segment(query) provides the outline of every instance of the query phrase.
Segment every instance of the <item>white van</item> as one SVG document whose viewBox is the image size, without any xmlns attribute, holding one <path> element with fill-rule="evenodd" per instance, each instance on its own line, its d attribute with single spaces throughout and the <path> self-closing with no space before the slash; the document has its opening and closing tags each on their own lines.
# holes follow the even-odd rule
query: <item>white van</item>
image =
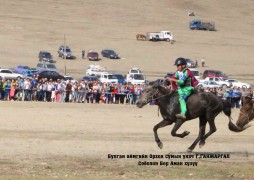
<svg viewBox="0 0 254 180">
<path fill-rule="evenodd" d="M 51 63 L 43 62 L 39 62 L 36 67 L 37 70 L 50 70 L 58 72 L 57 68 L 56 68 L 55 64 Z"/>
<path fill-rule="evenodd" d="M 197 69 L 189 68 L 189 69 L 193 74 L 198 81 L 200 81 L 200 73 Z"/>
<path fill-rule="evenodd" d="M 104 74 L 100 74 L 100 76 L 98 76 L 101 82 L 104 83 L 118 83 L 118 78 L 115 74 L 109 73 L 102 73 Z"/>
</svg>

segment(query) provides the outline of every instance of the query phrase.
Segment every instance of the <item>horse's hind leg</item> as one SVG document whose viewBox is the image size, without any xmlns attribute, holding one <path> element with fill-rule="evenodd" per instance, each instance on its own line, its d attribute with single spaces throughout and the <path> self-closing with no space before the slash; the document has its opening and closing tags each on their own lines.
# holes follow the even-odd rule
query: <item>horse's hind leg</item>
<svg viewBox="0 0 254 180">
<path fill-rule="evenodd" d="M 186 131 L 182 132 L 184 133 L 178 134 L 176 132 L 181 126 L 184 122 L 184 120 L 178 119 L 177 119 L 175 124 L 171 132 L 171 135 L 175 137 L 178 137 L 183 138 L 189 134 L 191 132 Z"/>
<path fill-rule="evenodd" d="M 155 140 L 159 148 L 162 149 L 163 148 L 163 144 L 160 140 L 158 136 L 157 131 L 158 129 L 164 127 L 168 125 L 170 125 L 173 123 L 167 120 L 162 120 L 161 122 L 154 126 L 153 130 L 154 132 Z"/>
<path fill-rule="evenodd" d="M 195 148 L 197 144 L 201 139 L 201 142 L 205 134 L 205 131 L 207 120 L 205 116 L 203 116 L 199 118 L 199 134 L 195 141 L 193 143 L 188 149 L 187 151 L 190 152 Z"/>
<path fill-rule="evenodd" d="M 205 140 L 212 134 L 215 132 L 216 132 L 217 128 L 216 130 L 215 121 L 214 123 L 215 118 L 212 118 L 209 120 L 208 121 L 210 128 L 209 132 L 202 137 L 204 138 L 201 138 L 200 145 L 201 146 L 203 146 L 205 144 Z"/>
</svg>

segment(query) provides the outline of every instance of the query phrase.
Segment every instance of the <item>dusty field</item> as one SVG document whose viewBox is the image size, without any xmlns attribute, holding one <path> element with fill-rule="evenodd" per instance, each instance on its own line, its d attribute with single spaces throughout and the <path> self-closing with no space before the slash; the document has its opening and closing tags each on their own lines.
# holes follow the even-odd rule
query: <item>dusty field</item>
<svg viewBox="0 0 254 180">
<path fill-rule="evenodd" d="M 0 9 L 0 54 L 1 68 L 13 68 L 20 64 L 26 64 L 34 68 L 38 61 L 38 51 L 47 50 L 53 53 L 57 68 L 63 73 L 65 64 L 67 68 L 67 73 L 77 78 L 83 77 L 86 67 L 92 63 L 81 59 L 81 50 L 95 49 L 99 52 L 105 48 L 112 48 L 119 52 L 124 59 L 117 61 L 102 58 L 99 64 L 114 72 L 126 73 L 130 67 L 136 66 L 143 70 L 149 81 L 163 76 L 167 72 L 174 71 L 173 61 L 178 57 L 188 57 L 197 59 L 206 58 L 207 68 L 197 68 L 202 72 L 206 69 L 219 69 L 231 76 L 254 85 L 254 75 L 252 66 L 254 57 L 253 49 L 254 39 L 253 33 L 254 27 L 254 0 L 241 1 L 237 0 L 188 0 L 184 1 L 170 0 L 127 0 L 104 1 L 96 0 L 45 0 L 41 1 L 33 0 L 0 0 L 1 4 Z M 252 179 L 254 144 L 253 127 L 240 134 L 231 133 L 227 128 L 227 120 L 225 116 L 221 115 L 216 119 L 218 130 L 207 142 L 206 146 L 202 150 L 197 147 L 196 152 L 230 152 L 230 159 L 193 159 L 198 162 L 198 167 L 178 166 L 138 166 L 139 159 L 108 159 L 108 154 L 145 154 L 164 155 L 169 153 L 182 154 L 197 136 L 198 128 L 198 123 L 193 121 L 184 125 L 180 130 L 190 130 L 191 134 L 184 139 L 173 138 L 170 134 L 170 128 L 161 129 L 159 133 L 165 148 L 161 150 L 155 145 L 152 128 L 159 120 L 156 107 L 149 106 L 143 109 L 138 109 L 133 106 L 113 105 L 65 104 L 1 102 L 0 137 L 0 179 L 49 179 L 53 178 L 66 179 L 154 179 L 173 178 L 184 179 L 188 178 L 199 179 Z M 144 34 L 149 31 L 160 31 L 169 30 L 173 32 L 176 43 L 136 41 L 135 36 L 139 33 Z M 196 18 L 215 21 L 217 31 L 213 32 L 199 31 L 189 31 L 188 22 L 193 18 L 186 15 L 190 11 L 195 11 Z M 64 34 L 66 43 L 70 46 L 77 57 L 75 61 L 64 61 L 56 56 L 59 45 L 64 44 Z M 239 112 L 235 110 L 233 116 L 235 120 Z M 141 159 L 146 162 L 151 159 Z"/>
<path fill-rule="evenodd" d="M 127 73 L 129 68 L 136 66 L 143 70 L 149 80 L 164 76 L 166 72 L 175 71 L 175 67 L 171 65 L 178 56 L 194 58 L 200 61 L 202 57 L 206 58 L 207 68 L 198 68 L 202 72 L 206 69 L 218 69 L 243 81 L 254 84 L 253 69 L 247 66 L 253 63 L 254 54 L 253 49 L 254 39 L 253 35 L 254 23 L 254 17 L 252 16 L 254 4 L 252 0 L 241 1 L 237 0 L 214 1 L 204 0 L 193 1 L 189 0 L 182 2 L 175 0 L 153 0 L 145 1 L 130 0 L 126 1 L 120 0 L 113 1 L 87 0 L 83 1 L 77 0 L 70 1 L 64 0 L 46 0 L 42 1 L 30 0 L 18 0 L 6 1 L 2 0 L 0 10 L 0 21 L 1 27 L 0 32 L 1 44 L 0 53 L 1 67 L 15 67 L 20 64 L 25 64 L 35 67 L 38 61 L 38 51 L 47 50 L 53 53 L 57 68 L 63 73 L 65 62 L 67 67 L 67 73 L 77 78 L 83 77 L 86 67 L 92 63 L 81 59 L 81 49 L 92 49 L 99 52 L 103 49 L 108 48 L 114 49 L 125 59 L 118 61 L 103 59 L 99 63 L 110 71 L 123 73 Z M 174 45 L 164 42 L 149 42 L 137 41 L 135 38 L 138 33 L 144 34 L 147 32 L 169 30 L 173 32 L 176 41 Z M 217 32 L 193 31 L 188 29 L 188 22 L 194 18 L 215 21 Z M 64 61 L 57 56 L 58 46 L 64 43 L 64 33 L 66 38 L 65 43 L 69 45 L 77 57 L 76 61 Z M 195 11 L 196 17 L 190 17 L 186 15 L 190 11 Z"/>
<path fill-rule="evenodd" d="M 162 179 L 172 177 L 201 179 L 208 176 L 212 179 L 220 179 L 233 177 L 238 178 L 249 179 L 254 178 L 253 170 L 254 160 L 254 139 L 252 127 L 245 131 L 239 134 L 231 132 L 227 129 L 227 117 L 220 113 L 216 121 L 218 131 L 207 140 L 206 144 L 202 149 L 196 148 L 194 152 L 203 153 L 229 153 L 230 159 L 201 159 L 197 158 L 183 159 L 186 150 L 194 140 L 198 133 L 198 121 L 187 122 L 179 131 L 187 130 L 192 133 L 184 139 L 174 138 L 170 135 L 171 127 L 166 127 L 159 130 L 159 135 L 164 143 L 164 147 L 161 151 L 154 141 L 152 127 L 161 120 L 157 115 L 157 107 L 153 106 L 147 106 L 142 109 L 129 105 L 77 104 L 42 103 L 1 102 L 0 139 L 0 174 L 4 177 L 32 177 L 36 179 L 40 177 L 47 179 L 53 178 L 66 179 L 90 179 L 118 179 L 122 178 L 133 179 Z M 162 161 L 167 162 L 175 161 L 192 162 L 198 162 L 198 165 L 194 167 L 189 167 L 185 165 L 179 166 L 169 166 L 165 167 L 160 165 L 152 166 L 142 166 L 138 165 L 138 161 L 158 162 Z M 140 159 L 128 159 L 127 154 L 148 155 L 148 158 Z M 108 154 L 117 155 L 125 155 L 126 157 L 122 159 L 112 159 L 108 158 Z M 182 158 L 174 159 L 166 159 L 165 154 L 181 155 Z M 150 159 L 149 154 L 158 155 L 163 155 L 163 159 Z M 235 120 L 237 118 L 238 110 L 233 110 L 233 116 Z"/>
</svg>

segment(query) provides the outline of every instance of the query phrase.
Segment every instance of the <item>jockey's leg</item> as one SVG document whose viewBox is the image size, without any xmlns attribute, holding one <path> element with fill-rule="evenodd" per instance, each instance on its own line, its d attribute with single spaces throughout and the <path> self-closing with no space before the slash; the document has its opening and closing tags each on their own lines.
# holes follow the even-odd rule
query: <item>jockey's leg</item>
<svg viewBox="0 0 254 180">
<path fill-rule="evenodd" d="M 186 115 L 187 110 L 186 103 L 187 97 L 190 96 L 190 95 L 194 89 L 193 87 L 189 86 L 184 88 L 179 88 L 178 91 L 179 95 L 179 99 L 181 110 L 180 114 L 177 114 L 176 116 L 177 118 L 185 120 L 186 118 L 185 113 Z"/>
</svg>

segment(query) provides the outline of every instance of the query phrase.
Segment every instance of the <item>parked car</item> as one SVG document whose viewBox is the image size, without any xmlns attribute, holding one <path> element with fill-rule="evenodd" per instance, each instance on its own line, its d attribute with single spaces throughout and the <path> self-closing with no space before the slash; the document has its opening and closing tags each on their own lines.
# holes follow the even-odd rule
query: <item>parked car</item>
<svg viewBox="0 0 254 180">
<path fill-rule="evenodd" d="M 34 69 L 27 69 L 29 70 L 24 70 L 23 72 L 23 76 L 26 77 L 32 77 L 33 74 L 38 73 L 38 70 Z"/>
<path fill-rule="evenodd" d="M 99 54 L 97 52 L 93 51 L 89 51 L 87 54 L 87 58 L 91 61 L 98 61 L 99 59 Z"/>
<path fill-rule="evenodd" d="M 138 68 L 134 67 L 130 69 L 128 73 L 129 74 L 142 74 L 141 70 Z"/>
<path fill-rule="evenodd" d="M 58 72 L 49 70 L 43 70 L 39 71 L 40 72 L 34 74 L 34 77 L 38 78 L 39 80 L 42 79 L 47 78 L 48 80 L 51 79 L 54 81 L 59 80 L 57 79 L 64 80 L 65 80 L 65 77 L 59 74 Z"/>
<path fill-rule="evenodd" d="M 55 65 L 56 64 L 44 62 L 39 62 L 36 67 L 37 70 L 45 70 L 58 71 Z"/>
<path fill-rule="evenodd" d="M 132 74 L 127 78 L 126 79 L 127 84 L 128 83 L 135 84 L 145 84 L 147 82 L 144 75 L 142 74 Z"/>
<path fill-rule="evenodd" d="M 196 68 L 197 66 L 197 65 L 196 61 L 192 59 L 186 58 L 187 66 L 189 68 Z"/>
<path fill-rule="evenodd" d="M 99 80 L 103 83 L 118 83 L 118 78 L 115 74 L 111 73 L 103 73 L 105 74 L 101 74 L 99 77 Z"/>
<path fill-rule="evenodd" d="M 0 79 L 16 79 L 23 78 L 23 75 L 16 73 L 15 73 L 12 71 L 8 69 L 0 69 Z"/>
<path fill-rule="evenodd" d="M 224 80 L 228 79 L 228 76 L 221 71 L 217 70 L 205 70 L 203 74 L 203 79 L 205 79 L 207 77 L 219 77 L 223 79 Z"/>
<path fill-rule="evenodd" d="M 201 86 L 205 88 L 220 88 L 223 86 L 214 81 L 201 81 L 203 82 L 198 82 L 200 83 L 196 86 L 198 87 L 202 87 Z"/>
<path fill-rule="evenodd" d="M 88 76 L 98 76 L 103 73 L 107 73 L 106 70 L 106 68 L 99 65 L 95 63 L 96 64 L 91 64 L 87 67 L 86 74 Z"/>
<path fill-rule="evenodd" d="M 64 59 L 76 59 L 76 58 L 72 53 L 71 48 L 70 50 L 69 46 L 67 46 L 61 45 L 58 50 L 58 56 L 63 58 Z"/>
<path fill-rule="evenodd" d="M 205 30 L 214 31 L 215 29 L 215 23 L 210 21 L 205 21 L 197 19 L 192 20 L 189 24 L 189 28 L 192 30 Z"/>
<path fill-rule="evenodd" d="M 187 65 L 188 68 L 193 68 L 197 67 L 197 64 L 195 60 L 189 58 L 185 58 Z M 176 65 L 177 61 L 177 60 L 176 58 L 174 65 Z"/>
<path fill-rule="evenodd" d="M 15 72 L 22 74 L 23 74 L 23 71 L 31 69 L 30 68 L 30 67 L 26 65 L 21 65 L 17 66 L 14 70 L 15 70 Z"/>
<path fill-rule="evenodd" d="M 125 84 L 126 82 L 122 74 L 113 74 L 117 77 L 118 81 L 118 84 Z"/>
<path fill-rule="evenodd" d="M 221 78 L 217 77 L 207 77 L 203 80 L 200 80 L 200 82 L 209 81 L 213 81 L 218 82 L 216 83 L 222 86 L 220 87 L 227 88 L 232 87 L 232 83 L 225 81 Z"/>
<path fill-rule="evenodd" d="M 94 82 L 100 82 L 99 78 L 96 76 L 85 76 L 81 79 L 88 82 L 96 81 Z"/>
<path fill-rule="evenodd" d="M 40 51 L 38 56 L 39 60 L 39 61 L 43 61 L 51 63 L 53 63 L 53 57 L 50 52 L 46 51 Z"/>
<path fill-rule="evenodd" d="M 101 53 L 102 57 L 106 57 L 112 59 L 120 59 L 120 58 L 116 52 L 113 50 L 105 49 L 101 51 Z"/>
<path fill-rule="evenodd" d="M 251 85 L 247 83 L 243 83 L 235 79 L 229 79 L 225 81 L 228 82 L 232 83 L 232 86 L 234 87 L 237 86 L 235 87 L 246 88 L 250 88 L 251 86 Z"/>
</svg>

